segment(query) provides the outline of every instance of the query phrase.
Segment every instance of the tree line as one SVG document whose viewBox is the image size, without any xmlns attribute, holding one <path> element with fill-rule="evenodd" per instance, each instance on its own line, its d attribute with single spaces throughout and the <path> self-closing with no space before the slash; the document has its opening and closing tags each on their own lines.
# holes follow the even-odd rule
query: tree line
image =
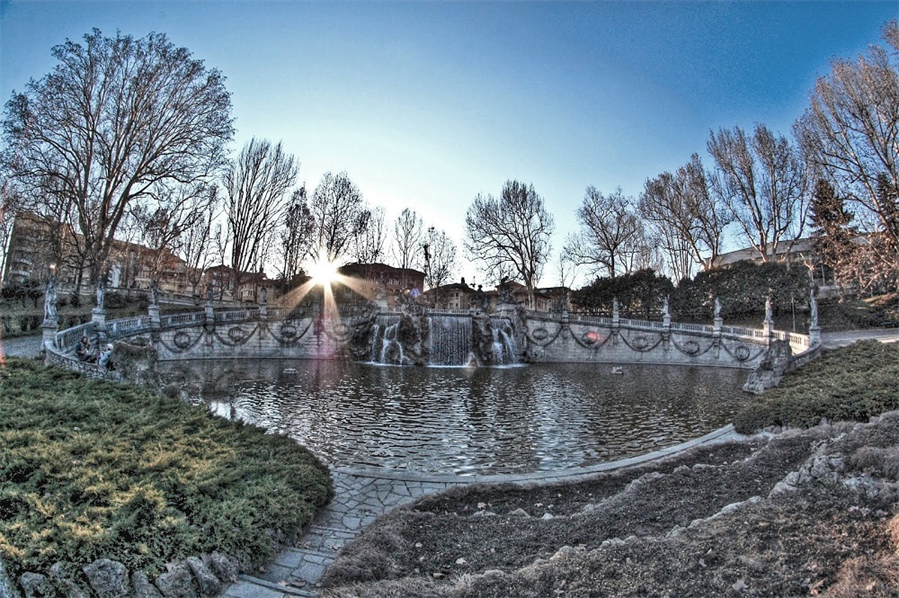
<svg viewBox="0 0 899 598">
<path fill-rule="evenodd" d="M 24 209 L 43 217 L 49 231 L 47 251 L 79 275 L 87 270 L 92 284 L 104 276 L 114 239 L 135 241 L 150 247 L 156 257 L 154 275 L 168 253 L 178 254 L 196 274 L 214 262 L 229 265 L 238 275 L 273 266 L 286 286 L 295 280 L 309 260 L 391 261 L 399 267 L 423 269 L 430 287 L 444 285 L 454 273 L 457 247 L 444 231 L 425 225 L 413 209 L 406 208 L 389 224 L 382 208 L 370 206 L 346 172 L 325 174 L 310 194 L 299 180 L 299 161 L 279 143 L 253 138 L 231 159 L 225 149 L 234 134 L 230 97 L 222 75 L 158 33 L 139 39 L 120 34 L 108 39 L 95 29 L 81 44 L 69 41 L 52 49 L 58 63 L 52 72 L 11 96 L 4 109 L 1 219 Z M 638 197 L 588 187 L 576 213 L 579 229 L 567 235 L 559 255 L 561 282 L 576 268 L 593 278 L 614 278 L 645 270 L 667 273 L 679 283 L 716 268 L 726 230 L 735 228 L 764 263 L 773 262 L 810 230 L 821 261 L 840 285 L 868 290 L 896 288 L 899 274 L 899 28 L 894 20 L 883 26 L 885 46 L 874 46 L 854 60 L 836 59 L 810 92 L 809 105 L 787 136 L 758 123 L 750 132 L 738 127 L 710 131 L 705 148 L 712 161 L 709 169 L 695 152 L 683 166 L 648 179 Z M 464 250 L 491 281 L 518 280 L 528 289 L 531 300 L 551 255 L 555 220 L 533 185 L 510 179 L 497 195 L 477 194 L 466 212 Z"/>
<path fill-rule="evenodd" d="M 14 92 L 3 113 L 1 231 L 8 236 L 14 214 L 25 211 L 41 219 L 46 234 L 39 240 L 50 262 L 74 272 L 77 287 L 105 278 L 115 240 L 139 243 L 151 251 L 151 277 L 159 276 L 167 256 L 176 255 L 185 261 L 195 294 L 205 268 L 213 264 L 227 265 L 233 273 L 232 287 L 240 287 L 240 276 L 272 265 L 285 286 L 294 283 L 306 261 L 348 259 L 367 263 L 387 258 L 389 232 L 383 209 L 369 206 L 347 172 L 326 173 L 310 195 L 304 183 L 298 184 L 299 161 L 279 143 L 253 137 L 232 159 L 226 150 L 234 135 L 231 100 L 222 75 L 157 33 L 138 39 L 120 33 L 108 38 L 95 28 L 80 44 L 69 40 L 51 50 L 57 66 L 40 80 L 30 80 L 22 93 Z M 429 283 L 444 285 L 456 265 L 456 246 L 443 230 L 425 226 L 414 210 L 404 209 L 392 227 L 391 252 L 402 268 L 424 267 L 427 246 Z"/>
</svg>

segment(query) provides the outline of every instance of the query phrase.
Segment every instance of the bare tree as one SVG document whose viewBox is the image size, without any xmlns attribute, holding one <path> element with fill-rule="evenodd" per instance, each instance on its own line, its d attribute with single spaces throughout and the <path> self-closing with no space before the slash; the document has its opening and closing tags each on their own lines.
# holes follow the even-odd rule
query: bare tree
<svg viewBox="0 0 899 598">
<path fill-rule="evenodd" d="M 554 230 L 554 221 L 552 215 L 546 211 L 543 198 L 535 192 L 533 185 L 527 186 L 517 181 L 506 181 L 499 197 L 477 195 L 466 213 L 467 232 L 465 246 L 471 260 L 480 263 L 487 276 L 497 275 L 502 269 L 509 269 L 522 281 L 527 290 L 529 307 L 534 307 L 534 290 L 551 252 L 550 238 Z"/>
<path fill-rule="evenodd" d="M 784 136 L 776 136 L 763 125 L 758 124 L 750 140 L 739 126 L 731 130 L 721 129 L 717 135 L 711 131 L 707 146 L 718 167 L 712 181 L 712 189 L 727 206 L 748 242 L 757 250 L 763 261 L 772 261 L 776 258 L 779 246 L 783 241 L 790 245 L 800 236 L 804 227 L 808 201 L 807 192 L 808 182 L 805 169 L 798 152 Z"/>
<path fill-rule="evenodd" d="M 258 272 L 270 245 L 284 209 L 284 197 L 296 181 L 298 166 L 294 156 L 284 152 L 280 142 L 273 146 L 270 141 L 252 138 L 242 149 L 236 160 L 232 162 L 225 174 L 224 185 L 227 196 L 225 208 L 228 224 L 228 238 L 230 249 L 230 265 L 233 271 L 233 289 L 239 291 L 241 274 L 248 271 Z"/>
<path fill-rule="evenodd" d="M 151 188 L 163 181 L 174 180 L 187 185 L 210 179 L 225 160 L 225 148 L 233 134 L 230 95 L 218 70 L 206 68 L 201 60 L 193 59 L 188 49 L 174 47 L 163 34 L 152 33 L 140 40 L 119 34 L 107 39 L 96 29 L 84 37 L 84 46 L 68 40 L 51 51 L 58 62 L 52 72 L 38 81 L 30 80 L 24 93 L 15 93 L 6 105 L 3 132 L 7 149 L 2 158 L 15 183 L 32 194 L 38 193 L 72 203 L 70 226 L 79 234 L 74 237 L 95 282 L 104 270 L 116 231 L 133 199 L 147 196 Z"/>
<path fill-rule="evenodd" d="M 215 187 L 204 183 L 199 183 L 194 185 L 164 184 L 157 185 L 149 195 L 150 202 L 137 200 L 132 208 L 132 215 L 141 232 L 143 244 L 149 249 L 150 277 L 157 280 L 162 270 L 180 250 L 185 233 L 193 229 L 196 223 L 207 219 L 212 210 L 217 199 Z"/>
<path fill-rule="evenodd" d="M 394 223 L 394 233 L 392 254 L 396 265 L 404 271 L 404 278 L 406 269 L 417 267 L 420 263 L 420 249 L 423 238 L 423 224 L 421 219 L 414 210 L 404 208 Z M 406 282 L 405 277 L 401 282 L 405 288 Z"/>
<path fill-rule="evenodd" d="M 899 191 L 899 74 L 899 26 L 894 19 L 885 25 L 884 38 L 890 48 L 872 46 L 866 56 L 859 56 L 856 61 L 833 60 L 831 75 L 819 78 L 810 97 L 810 106 L 796 124 L 794 129 L 809 162 L 825 178 L 833 183 L 836 193 L 876 216 L 883 231 L 891 239 L 894 246 L 899 247 L 899 206 L 889 199 L 896 194 L 882 193 L 881 177 L 886 177 L 886 185 Z"/>
<path fill-rule="evenodd" d="M 674 173 L 664 172 L 654 179 L 647 180 L 639 201 L 639 214 L 649 222 L 654 231 L 658 246 L 665 252 L 669 267 L 676 280 L 692 277 L 697 264 L 707 271 L 715 263 L 720 252 L 725 228 L 731 221 L 727 209 L 709 190 L 706 176 L 699 155 L 694 153 L 690 161 Z"/>
<path fill-rule="evenodd" d="M 367 223 L 366 209 L 361 192 L 344 171 L 334 176 L 329 171 L 323 177 L 313 194 L 310 208 L 315 225 L 314 234 L 317 252 L 321 252 L 328 261 L 335 262 L 349 252 L 353 241 Z"/>
<path fill-rule="evenodd" d="M 301 272 L 301 265 L 304 260 L 311 256 L 314 224 L 308 202 L 305 184 L 293 192 L 282 217 L 283 225 L 280 235 L 280 244 L 279 248 L 282 266 L 281 275 L 285 285 L 289 285 L 294 278 Z"/>
<path fill-rule="evenodd" d="M 353 241 L 353 259 L 359 263 L 368 264 L 380 261 L 384 254 L 384 247 L 387 237 L 384 210 L 380 206 L 371 209 L 365 208 L 361 214 L 358 229 Z"/>
<path fill-rule="evenodd" d="M 210 264 L 210 260 L 212 256 L 213 224 L 220 201 L 217 187 L 212 186 L 208 188 L 208 198 L 205 202 L 208 207 L 204 213 L 195 207 L 192 211 L 198 213 L 199 217 L 195 219 L 182 231 L 177 248 L 180 256 L 185 262 L 187 266 L 187 278 L 191 285 L 191 294 L 196 297 L 199 293 L 199 285 L 203 278 L 206 269 Z M 203 198 L 197 198 L 198 203 L 203 202 Z"/>
<path fill-rule="evenodd" d="M 577 233 L 569 235 L 563 251 L 567 259 L 578 266 L 586 266 L 594 273 L 603 272 L 613 278 L 626 270 L 627 261 L 625 253 L 632 250 L 641 238 L 641 228 L 632 207 L 633 199 L 624 196 L 620 188 L 610 195 L 604 195 L 591 185 L 586 190 L 583 202 L 576 214 L 581 227 Z"/>
<path fill-rule="evenodd" d="M 422 247 L 425 263 L 425 282 L 428 288 L 436 289 L 448 283 L 452 278 L 456 268 L 457 250 L 456 245 L 444 231 L 431 226 L 427 230 Z"/>
</svg>

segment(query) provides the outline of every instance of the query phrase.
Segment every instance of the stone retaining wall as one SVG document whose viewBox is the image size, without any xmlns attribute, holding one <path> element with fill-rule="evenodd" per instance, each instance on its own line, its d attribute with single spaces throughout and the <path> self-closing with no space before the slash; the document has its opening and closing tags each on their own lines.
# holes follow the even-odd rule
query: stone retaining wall
<svg viewBox="0 0 899 598">
<path fill-rule="evenodd" d="M 809 350 L 809 336 L 764 329 L 751 329 L 723 326 L 720 320 L 713 326 L 664 322 L 524 312 L 504 313 L 515 325 L 520 359 L 530 362 L 590 362 L 620 364 L 638 363 L 732 367 L 751 369 L 757 367 L 774 341 L 787 341 L 795 359 L 805 360 L 816 354 L 815 347 Z M 90 325 L 81 326 L 84 332 L 103 332 L 106 340 L 140 340 L 156 349 L 159 361 L 232 358 L 239 359 L 269 358 L 330 359 L 347 356 L 351 339 L 367 333 L 366 322 L 372 322 L 372 313 L 348 313 L 341 319 L 322 321 L 313 314 L 274 313 L 274 318 L 255 310 L 232 310 L 206 314 L 191 314 L 108 322 L 100 330 Z M 74 339 L 80 337 L 81 330 L 70 330 L 57 333 L 55 343 L 48 343 L 47 361 L 81 371 L 92 377 L 117 377 L 115 372 L 106 372 L 97 366 L 77 361 L 72 355 Z"/>
</svg>

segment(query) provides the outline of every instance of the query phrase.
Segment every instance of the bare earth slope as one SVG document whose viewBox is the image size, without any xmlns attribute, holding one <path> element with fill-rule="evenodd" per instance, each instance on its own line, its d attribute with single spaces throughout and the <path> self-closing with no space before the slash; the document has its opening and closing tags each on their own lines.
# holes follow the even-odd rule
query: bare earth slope
<svg viewBox="0 0 899 598">
<path fill-rule="evenodd" d="M 341 553 L 324 578 L 325 597 L 396 597 L 709 596 L 899 596 L 899 558 L 895 554 L 899 532 L 896 501 L 899 496 L 899 413 L 889 413 L 869 423 L 829 425 L 707 447 L 654 464 L 595 477 L 587 481 L 528 488 L 509 485 L 464 487 L 422 499 L 379 519 Z"/>
</svg>

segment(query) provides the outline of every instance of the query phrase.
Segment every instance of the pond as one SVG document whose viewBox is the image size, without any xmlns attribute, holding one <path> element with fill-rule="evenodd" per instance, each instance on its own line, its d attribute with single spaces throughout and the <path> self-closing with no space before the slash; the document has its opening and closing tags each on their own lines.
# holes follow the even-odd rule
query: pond
<svg viewBox="0 0 899 598">
<path fill-rule="evenodd" d="M 748 371 L 735 369 L 642 365 L 623 366 L 618 374 L 609 364 L 548 364 L 486 368 L 404 367 L 334 361 L 294 360 L 228 361 L 169 362 L 163 369 L 164 376 L 187 388 L 192 401 L 205 403 L 216 415 L 238 419 L 290 437 L 309 448 L 331 466 L 371 467 L 456 475 L 526 473 L 587 466 L 641 454 L 695 438 L 728 424 L 747 398 L 741 389 Z"/>
</svg>

